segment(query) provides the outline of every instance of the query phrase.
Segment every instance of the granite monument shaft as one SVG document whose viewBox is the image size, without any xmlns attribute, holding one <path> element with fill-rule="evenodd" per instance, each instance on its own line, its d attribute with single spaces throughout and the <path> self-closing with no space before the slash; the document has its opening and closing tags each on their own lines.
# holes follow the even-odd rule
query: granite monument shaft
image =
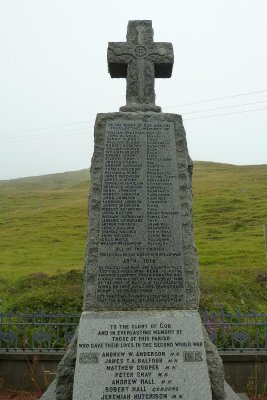
<svg viewBox="0 0 267 400">
<path fill-rule="evenodd" d="M 164 113 L 155 104 L 154 79 L 171 77 L 173 61 L 173 52 L 171 43 L 153 43 L 152 21 L 128 21 L 127 42 L 108 43 L 108 67 L 112 78 L 127 78 L 126 106 L 120 108 L 120 112 L 97 114 L 95 126 L 95 145 L 91 168 L 91 190 L 89 202 L 90 226 L 88 234 L 85 267 L 84 311 L 81 317 L 78 331 L 60 364 L 54 384 L 44 396 L 42 400 L 136 400 L 140 399 L 227 400 L 239 399 L 230 389 L 226 396 L 222 361 L 202 326 L 199 311 L 198 261 L 194 242 L 192 216 L 192 162 L 189 156 L 182 119 L 180 115 Z"/>
</svg>

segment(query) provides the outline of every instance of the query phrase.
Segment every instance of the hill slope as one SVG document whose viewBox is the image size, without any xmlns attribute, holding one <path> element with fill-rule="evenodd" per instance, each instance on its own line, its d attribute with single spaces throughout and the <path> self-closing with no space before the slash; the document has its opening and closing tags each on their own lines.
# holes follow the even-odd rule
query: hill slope
<svg viewBox="0 0 267 400">
<path fill-rule="evenodd" d="M 44 307 L 51 310 L 61 305 L 65 310 L 81 306 L 82 298 L 82 275 L 87 229 L 87 199 L 90 179 L 88 170 L 6 181 L 0 181 L 0 223 L 1 231 L 0 288 L 0 308 L 5 309 L 11 306 L 18 310 L 26 306 L 33 309 Z M 267 298 L 266 263 L 263 230 L 263 226 L 267 221 L 267 165 L 253 166 L 239 166 L 195 161 L 193 182 L 195 239 L 199 254 L 201 291 L 201 306 L 215 307 L 221 304 L 233 309 L 238 305 L 243 305 L 245 309 L 255 307 L 260 311 L 266 311 Z"/>
<path fill-rule="evenodd" d="M 210 306 L 214 304 L 242 305 L 246 308 L 258 307 L 256 309 L 267 311 L 267 284 L 265 280 L 267 276 L 263 225 L 267 223 L 267 165 L 253 166 L 239 166 L 211 163 L 195 162 L 193 190 L 194 194 L 194 216 L 195 238 L 199 254 L 202 306 Z"/>
</svg>

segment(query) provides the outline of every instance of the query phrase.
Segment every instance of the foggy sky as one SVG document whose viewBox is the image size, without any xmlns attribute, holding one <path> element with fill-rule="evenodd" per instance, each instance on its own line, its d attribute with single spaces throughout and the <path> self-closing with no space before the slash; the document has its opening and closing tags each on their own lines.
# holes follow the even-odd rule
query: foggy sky
<svg viewBox="0 0 267 400">
<path fill-rule="evenodd" d="M 168 0 L 164 2 L 156 0 L 129 1 L 125 0 L 31 0 L 1 0 L 0 9 L 0 180 L 89 168 L 93 149 L 93 126 L 97 112 L 116 112 L 125 102 L 125 79 L 111 79 L 108 73 L 106 55 L 108 41 L 125 41 L 128 20 L 141 19 L 152 19 L 155 41 L 168 41 L 173 43 L 175 59 L 172 79 L 156 79 L 156 104 L 161 106 L 164 112 L 178 113 L 183 116 L 191 159 L 196 160 L 212 161 L 236 164 L 267 164 L 267 53 L 266 49 L 267 27 L 266 21 L 267 9 L 267 0 Z M 228 97 L 222 100 L 211 99 Z"/>
</svg>

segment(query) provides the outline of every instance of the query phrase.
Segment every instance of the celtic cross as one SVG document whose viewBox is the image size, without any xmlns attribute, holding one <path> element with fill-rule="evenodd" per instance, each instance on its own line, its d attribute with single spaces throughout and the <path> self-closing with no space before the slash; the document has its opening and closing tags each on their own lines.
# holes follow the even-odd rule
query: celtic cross
<svg viewBox="0 0 267 400">
<path fill-rule="evenodd" d="M 129 21 L 127 33 L 127 42 L 110 42 L 108 46 L 108 66 L 109 72 L 112 78 L 127 78 L 126 102 L 126 106 L 121 107 L 121 111 L 161 111 L 160 107 L 155 105 L 155 95 L 154 84 L 155 78 L 167 78 L 171 77 L 174 58 L 172 44 L 164 42 L 153 42 L 153 30 L 151 21 Z"/>
</svg>

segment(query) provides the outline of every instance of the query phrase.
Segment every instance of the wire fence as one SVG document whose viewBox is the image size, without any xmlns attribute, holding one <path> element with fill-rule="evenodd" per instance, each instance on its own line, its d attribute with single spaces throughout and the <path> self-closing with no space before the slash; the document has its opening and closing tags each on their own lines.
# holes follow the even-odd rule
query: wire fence
<svg viewBox="0 0 267 400">
<path fill-rule="evenodd" d="M 0 313 L 0 352 L 17 351 L 30 351 L 34 352 L 38 351 L 47 352 L 64 350 L 70 342 L 78 325 L 80 317 L 80 313 L 75 311 L 72 313 L 62 313 L 59 309 L 57 313 L 48 313 L 44 312 L 34 313 L 26 311 L 22 313 L 11 312 Z M 207 310 L 201 312 L 202 321 L 208 333 L 211 340 L 220 351 L 267 351 L 267 314 L 254 312 L 243 312 L 239 309 L 234 313 L 226 313 L 223 309 L 216 312 Z"/>
</svg>

